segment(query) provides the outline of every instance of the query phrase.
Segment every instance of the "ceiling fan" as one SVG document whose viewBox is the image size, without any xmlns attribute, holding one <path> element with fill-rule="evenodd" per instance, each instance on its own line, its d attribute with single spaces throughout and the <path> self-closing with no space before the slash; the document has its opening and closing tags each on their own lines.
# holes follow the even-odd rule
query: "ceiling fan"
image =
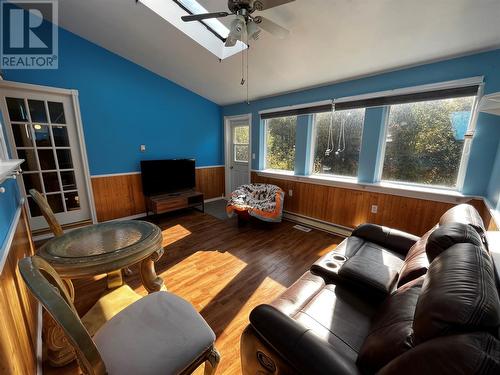
<svg viewBox="0 0 500 375">
<path fill-rule="evenodd" d="M 296 0 L 228 0 L 228 8 L 230 12 L 225 11 L 201 14 L 186 15 L 181 17 L 184 22 L 197 21 L 214 18 L 220 18 L 232 15 L 237 17 L 232 21 L 229 34 L 225 42 L 225 47 L 230 47 L 235 46 L 238 40 L 245 41 L 249 38 L 257 40 L 262 29 L 281 39 L 286 37 L 289 33 L 289 30 L 262 16 L 253 16 L 254 11 L 262 11 L 288 3 Z"/>
</svg>

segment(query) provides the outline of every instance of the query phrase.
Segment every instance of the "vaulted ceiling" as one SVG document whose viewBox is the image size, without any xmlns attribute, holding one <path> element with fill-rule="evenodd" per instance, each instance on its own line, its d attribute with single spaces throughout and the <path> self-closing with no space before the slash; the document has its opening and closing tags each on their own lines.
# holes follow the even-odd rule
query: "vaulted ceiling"
<svg viewBox="0 0 500 375">
<path fill-rule="evenodd" d="M 250 99 L 258 98 L 441 59 L 453 56 L 500 47 L 500 0 L 297 0 L 291 3 L 261 13 L 291 30 L 291 35 L 283 41 L 263 32 L 260 39 L 252 44 L 250 50 L 249 87 Z M 241 53 L 220 62 L 215 56 L 146 7 L 134 0 L 60 0 L 59 5 L 59 22 L 61 26 L 160 75 L 219 104 L 240 102 L 246 99 L 246 89 L 241 86 Z M 198 0 L 210 11 L 227 10 L 227 2 L 223 0 Z M 230 22 L 229 16 L 223 22 Z"/>
</svg>

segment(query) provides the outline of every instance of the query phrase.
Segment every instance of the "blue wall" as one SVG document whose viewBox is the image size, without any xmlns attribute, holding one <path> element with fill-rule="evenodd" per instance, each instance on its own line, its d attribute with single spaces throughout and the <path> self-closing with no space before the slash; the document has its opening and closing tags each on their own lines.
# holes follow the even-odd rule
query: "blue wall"
<svg viewBox="0 0 500 375">
<path fill-rule="evenodd" d="M 7 80 L 78 90 L 91 175 L 138 171 L 140 159 L 190 157 L 197 159 L 197 166 L 223 165 L 223 132 L 220 106 L 78 36 L 60 28 L 59 33 L 59 70 L 8 70 L 4 71 Z M 143 154 L 139 150 L 140 144 L 146 144 L 148 150 Z"/>
<path fill-rule="evenodd" d="M 224 116 L 253 113 L 252 134 L 252 152 L 257 155 L 251 166 L 255 169 L 262 169 L 264 162 L 262 158 L 263 139 L 262 135 L 263 131 L 258 112 L 267 109 L 313 102 L 348 96 L 458 79 L 484 75 L 485 84 L 485 94 L 500 91 L 500 50 L 492 51 L 391 72 L 360 79 L 348 81 L 254 101 L 249 104 L 243 103 L 231 105 L 223 107 L 222 112 Z M 490 185 L 490 178 L 495 160 L 500 136 L 500 128 L 497 117 L 485 114 L 479 114 L 476 133 L 472 143 L 468 169 L 466 174 L 463 192 L 467 194 L 478 195 L 485 195 Z M 374 167 L 373 159 L 367 155 L 360 155 L 360 180 L 371 182 Z M 374 145 L 379 143 L 379 129 L 364 129 L 364 135 L 374 139 L 363 139 L 363 145 L 368 144 Z M 376 119 L 371 116 L 366 118 L 372 123 L 376 123 Z M 379 111 L 379 117 L 383 116 L 383 111 Z M 371 149 L 370 155 L 374 153 Z"/>
</svg>

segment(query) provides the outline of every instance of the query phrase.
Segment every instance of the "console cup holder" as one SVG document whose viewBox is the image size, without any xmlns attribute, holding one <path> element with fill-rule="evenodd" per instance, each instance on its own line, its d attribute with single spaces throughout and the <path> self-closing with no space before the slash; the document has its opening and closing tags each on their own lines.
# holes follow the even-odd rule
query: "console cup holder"
<svg viewBox="0 0 500 375">
<path fill-rule="evenodd" d="M 336 254 L 335 253 L 332 257 L 333 260 L 341 262 L 345 262 L 347 259 L 344 255 Z"/>
<path fill-rule="evenodd" d="M 331 261 L 326 262 L 325 264 L 328 268 L 335 269 L 339 267 L 339 264 Z"/>
</svg>

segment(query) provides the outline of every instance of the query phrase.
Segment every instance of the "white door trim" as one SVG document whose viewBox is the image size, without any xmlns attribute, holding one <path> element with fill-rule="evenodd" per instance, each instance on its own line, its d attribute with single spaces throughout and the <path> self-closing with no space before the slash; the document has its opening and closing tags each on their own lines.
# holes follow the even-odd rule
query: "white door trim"
<svg viewBox="0 0 500 375">
<path fill-rule="evenodd" d="M 93 223 L 97 223 L 97 217 L 91 181 L 83 129 L 83 125 L 78 98 L 79 93 L 78 90 L 74 90 L 31 84 L 0 80 L 0 89 L 18 89 L 32 91 L 40 93 L 56 94 L 70 96 L 73 104 L 76 128 L 79 140 L 80 150 L 85 184 L 85 188 L 87 192 L 87 197 L 89 204 L 90 212 Z M 0 102 L 4 124 L 8 124 L 7 111 Z M 7 133 L 7 137 L 11 147 L 14 143 L 12 131 L 8 129 Z M 18 180 L 18 184 L 22 192 L 21 181 L 22 180 Z"/>
<path fill-rule="evenodd" d="M 225 193 L 226 197 L 229 197 L 231 193 L 231 176 L 230 172 L 231 160 L 231 121 L 248 121 L 249 127 L 249 156 L 248 169 L 249 183 L 251 180 L 252 160 L 252 113 L 245 114 L 233 116 L 224 116 L 224 143 L 225 165 Z"/>
<path fill-rule="evenodd" d="M 82 164 L 83 162 L 84 177 L 88 194 L 88 200 L 90 208 L 93 225 L 97 223 L 97 217 L 95 203 L 94 199 L 92 186 L 87 154 L 86 149 L 86 145 L 84 137 L 83 125 L 80 108 L 79 101 L 79 94 L 78 90 L 71 90 L 71 94 L 75 113 L 75 118 L 76 126 L 80 145 Z"/>
</svg>

